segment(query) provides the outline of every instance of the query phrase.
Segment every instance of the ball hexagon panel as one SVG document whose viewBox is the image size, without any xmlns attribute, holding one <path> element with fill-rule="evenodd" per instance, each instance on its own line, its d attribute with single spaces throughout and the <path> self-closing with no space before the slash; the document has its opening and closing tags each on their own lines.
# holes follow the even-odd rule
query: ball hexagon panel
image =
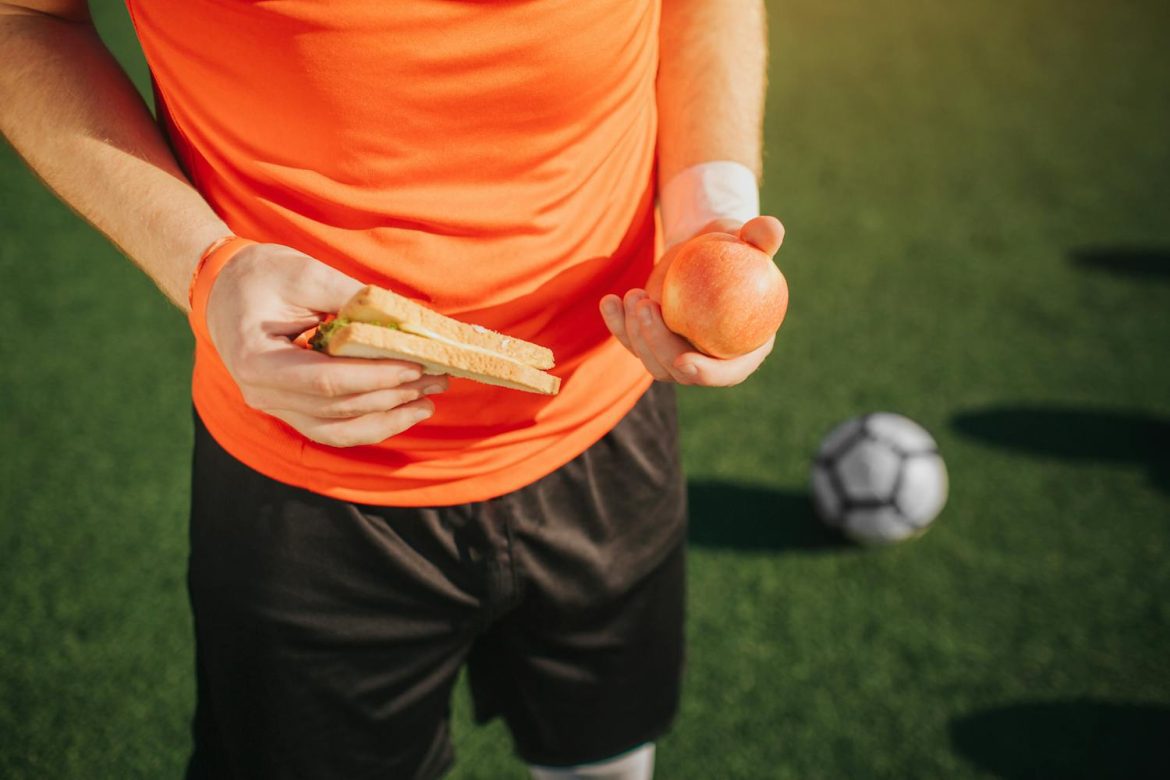
<svg viewBox="0 0 1170 780">
<path fill-rule="evenodd" d="M 904 464 L 895 502 L 910 523 L 920 528 L 928 524 L 938 515 L 946 501 L 948 490 L 948 481 L 946 469 L 942 459 L 939 455 L 932 453 L 910 456 Z"/>
<path fill-rule="evenodd" d="M 892 499 L 903 457 L 884 443 L 870 438 L 865 438 L 848 448 L 833 464 L 849 502 L 884 501 Z"/>
</svg>

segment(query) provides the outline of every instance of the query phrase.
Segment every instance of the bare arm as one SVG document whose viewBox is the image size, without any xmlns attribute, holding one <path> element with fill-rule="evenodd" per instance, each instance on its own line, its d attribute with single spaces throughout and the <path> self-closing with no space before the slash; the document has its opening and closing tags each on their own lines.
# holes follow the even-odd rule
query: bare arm
<svg viewBox="0 0 1170 780">
<path fill-rule="evenodd" d="M 657 92 L 660 131 L 658 138 L 659 182 L 664 184 L 690 165 L 713 160 L 731 160 L 747 166 L 759 179 L 762 174 L 762 137 L 768 57 L 764 0 L 663 0 L 660 36 L 660 59 Z"/>
<path fill-rule="evenodd" d="M 186 180 L 138 92 L 96 34 L 85 0 L 26 0 L 0 4 L 0 130 L 49 188 L 106 236 L 147 273 L 174 304 L 186 310 L 188 284 L 201 250 L 230 230 Z"/>
<path fill-rule="evenodd" d="M 183 175 L 142 99 L 95 32 L 85 0 L 0 0 L 0 130 L 45 183 L 143 269 L 174 304 L 186 311 L 189 284 L 201 252 L 215 240 L 232 232 Z M 337 447 L 378 442 L 402 431 L 434 412 L 423 391 L 445 389 L 446 378 L 419 378 L 419 367 L 403 362 L 333 359 L 297 348 L 287 339 L 315 322 L 319 312 L 336 311 L 361 284 L 304 254 L 276 244 L 257 244 L 241 250 L 214 282 L 206 311 L 207 329 L 221 357 L 249 405 L 283 420 L 308 437 Z"/>
<path fill-rule="evenodd" d="M 762 133 L 765 99 L 767 55 L 765 10 L 762 0 L 663 0 L 657 97 L 659 117 L 658 160 L 660 185 L 664 185 L 691 166 L 711 161 L 734 161 L 747 167 L 759 179 L 762 172 Z M 629 290 L 623 300 L 611 294 L 601 301 L 601 313 L 613 335 L 644 363 L 656 380 L 715 386 L 735 385 L 754 372 L 772 350 L 774 338 L 752 353 L 728 360 L 718 360 L 695 352 L 689 343 L 666 329 L 657 301 L 663 275 L 674 252 L 669 249 L 656 266 L 646 290 Z M 785 231 L 774 217 L 758 217 L 745 223 L 718 218 L 699 232 L 718 231 L 733 233 L 773 255 L 779 250 Z"/>
</svg>

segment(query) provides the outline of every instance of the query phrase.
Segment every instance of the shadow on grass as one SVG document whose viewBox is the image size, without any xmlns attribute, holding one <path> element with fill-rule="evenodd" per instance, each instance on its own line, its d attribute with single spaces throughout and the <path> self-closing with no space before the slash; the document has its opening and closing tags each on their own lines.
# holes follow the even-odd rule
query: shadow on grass
<svg viewBox="0 0 1170 780">
<path fill-rule="evenodd" d="M 981 768 L 1003 778 L 1170 778 L 1170 753 L 1167 743 L 1170 732 L 1170 706 L 1123 704 L 1086 700 L 1077 701 L 1015 704 L 983 711 L 954 720 L 950 724 L 951 739 L 956 751 Z"/>
<path fill-rule="evenodd" d="M 688 487 L 690 510 L 689 542 L 693 545 L 710 548 L 759 551 L 782 551 L 791 550 L 820 551 L 848 547 L 838 535 L 823 526 L 816 516 L 807 493 L 728 483 L 699 481 L 690 483 Z"/>
<path fill-rule="evenodd" d="M 957 414 L 952 419 L 952 426 L 960 433 L 990 444 L 1035 455 L 1090 462 L 1130 463 L 1148 468 L 1153 486 L 1164 492 L 1170 492 L 1170 421 L 1143 413 L 1108 410 L 1019 406 L 994 408 Z"/>
<path fill-rule="evenodd" d="M 1077 266 L 1085 269 L 1147 280 L 1170 282 L 1170 249 L 1147 247 L 1087 247 L 1071 251 L 1070 255 L 1072 262 Z"/>
</svg>

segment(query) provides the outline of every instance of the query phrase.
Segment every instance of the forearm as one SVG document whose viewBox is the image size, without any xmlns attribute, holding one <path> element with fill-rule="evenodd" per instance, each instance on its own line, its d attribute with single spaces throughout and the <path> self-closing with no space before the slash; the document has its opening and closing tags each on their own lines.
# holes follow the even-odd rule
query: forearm
<svg viewBox="0 0 1170 780">
<path fill-rule="evenodd" d="M 42 13 L 9 10 L 0 4 L 0 130 L 30 166 L 57 195 L 103 233 L 151 277 L 172 302 L 186 310 L 188 283 L 200 253 L 210 242 L 230 231 L 183 175 L 144 102 L 87 20 L 70 21 Z"/>
<path fill-rule="evenodd" d="M 735 161 L 747 167 L 759 179 L 762 174 L 762 139 L 767 63 L 766 14 L 762 0 L 662 0 L 659 72 L 657 86 L 659 120 L 658 149 L 659 181 L 663 185 L 679 172 L 695 164 L 716 160 Z"/>
</svg>

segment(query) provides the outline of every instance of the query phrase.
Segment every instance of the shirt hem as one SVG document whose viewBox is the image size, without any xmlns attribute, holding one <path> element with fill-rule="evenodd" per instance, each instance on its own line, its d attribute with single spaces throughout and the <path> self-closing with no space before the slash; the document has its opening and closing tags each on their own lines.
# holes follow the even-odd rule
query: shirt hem
<svg viewBox="0 0 1170 780">
<path fill-rule="evenodd" d="M 521 489 L 552 473 L 577 457 L 602 438 L 623 419 L 655 380 L 646 374 L 603 413 L 594 418 L 595 424 L 552 437 L 552 442 L 520 462 L 493 472 L 433 483 L 420 487 L 403 487 L 374 490 L 350 487 L 320 478 L 322 473 L 299 467 L 285 459 L 273 458 L 274 453 L 254 451 L 236 434 L 229 433 L 213 415 L 207 413 L 197 391 L 192 395 L 196 412 L 211 435 L 227 453 L 249 468 L 276 481 L 335 499 L 364 505 L 414 507 L 452 506 L 489 500 Z"/>
</svg>

